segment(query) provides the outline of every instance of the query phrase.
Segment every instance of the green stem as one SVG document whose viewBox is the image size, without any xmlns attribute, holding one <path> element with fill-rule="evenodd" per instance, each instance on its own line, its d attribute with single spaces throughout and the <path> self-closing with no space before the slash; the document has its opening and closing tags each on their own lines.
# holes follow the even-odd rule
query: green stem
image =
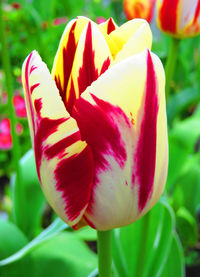
<svg viewBox="0 0 200 277">
<path fill-rule="evenodd" d="M 97 231 L 98 237 L 97 245 L 98 247 L 98 263 L 99 277 L 111 277 L 111 270 L 112 260 L 111 247 L 111 243 L 112 231 L 110 230 L 108 231 Z"/>
<path fill-rule="evenodd" d="M 6 86 L 7 90 L 8 98 L 8 106 L 9 116 L 11 123 L 11 131 L 13 147 L 12 148 L 12 156 L 13 162 L 16 172 L 16 183 L 15 190 L 13 194 L 14 200 L 14 206 L 15 204 L 14 210 L 15 216 L 14 214 L 15 220 L 17 225 L 21 227 L 23 226 L 23 221 L 22 217 L 20 223 L 20 210 L 23 206 L 23 202 L 21 180 L 21 175 L 19 163 L 20 157 L 20 150 L 19 139 L 17 135 L 15 130 L 17 121 L 16 120 L 15 112 L 13 104 L 13 83 L 11 69 L 10 61 L 9 52 L 6 40 L 5 30 L 3 18 L 2 1 L 3 0 L 0 0 L 0 29 L 2 49 L 2 60 L 5 77 Z"/>
<path fill-rule="evenodd" d="M 140 245 L 138 256 L 137 271 L 135 276 L 141 277 L 141 275 L 142 277 L 144 272 L 146 260 L 147 248 L 146 250 L 148 235 L 148 230 L 150 218 L 150 213 L 148 212 L 143 218 L 143 223 L 142 221 L 143 226 L 142 231 Z"/>
<path fill-rule="evenodd" d="M 181 40 L 176 38 L 172 38 L 170 47 L 166 64 L 165 68 L 166 78 L 166 85 L 165 89 L 166 93 L 166 100 L 169 97 L 170 93 L 171 82 L 173 77 L 176 65 L 177 58 L 178 54 L 179 45 Z"/>
</svg>

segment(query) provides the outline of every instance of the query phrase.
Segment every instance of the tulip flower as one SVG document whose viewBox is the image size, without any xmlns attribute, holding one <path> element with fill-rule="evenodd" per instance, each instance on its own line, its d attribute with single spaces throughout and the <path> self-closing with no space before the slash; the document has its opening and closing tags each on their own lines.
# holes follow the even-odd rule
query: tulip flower
<svg viewBox="0 0 200 277">
<path fill-rule="evenodd" d="M 200 1 L 198 0 L 157 0 L 157 23 L 159 28 L 164 32 L 168 34 L 177 38 L 186 38 L 198 35 L 200 32 Z"/>
<path fill-rule="evenodd" d="M 124 12 L 128 20 L 130 20 L 136 18 L 141 18 L 145 19 L 150 23 L 152 19 L 153 15 L 154 8 L 155 4 L 155 0 L 124 0 L 123 4 Z"/>
<path fill-rule="evenodd" d="M 143 215 L 156 203 L 163 191 L 166 179 L 168 163 L 168 148 L 166 114 L 164 89 L 165 79 L 163 67 L 158 57 L 150 52 L 152 37 L 151 31 L 147 22 L 141 19 L 132 20 L 119 27 L 111 19 L 99 25 L 84 17 L 80 17 L 68 23 L 61 39 L 54 62 L 51 74 L 37 52 L 33 51 L 25 60 L 22 71 L 26 105 L 37 170 L 42 189 L 51 206 L 65 222 L 77 229 L 87 224 L 98 230 L 107 230 L 129 224 L 135 221 Z"/>
</svg>

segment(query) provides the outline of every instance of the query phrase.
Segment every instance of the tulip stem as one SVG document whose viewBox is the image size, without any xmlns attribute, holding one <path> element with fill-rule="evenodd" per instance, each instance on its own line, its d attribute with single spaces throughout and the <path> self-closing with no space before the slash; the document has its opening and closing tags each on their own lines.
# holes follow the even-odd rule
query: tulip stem
<svg viewBox="0 0 200 277">
<path fill-rule="evenodd" d="M 17 225 L 21 227 L 23 226 L 23 218 L 21 218 L 21 222 L 19 222 L 20 220 L 20 215 L 21 209 L 23 212 L 23 196 L 21 182 L 21 174 L 19 162 L 20 156 L 20 148 L 19 139 L 17 135 L 15 130 L 17 121 L 16 120 L 15 112 L 13 104 L 13 83 L 11 69 L 10 61 L 9 52 L 6 40 L 5 29 L 3 18 L 2 1 L 0 0 L 0 29 L 1 39 L 2 49 L 1 47 L 2 55 L 2 60 L 5 77 L 5 80 L 8 97 L 8 105 L 9 117 L 11 122 L 11 126 L 12 144 L 13 144 L 12 151 L 12 156 L 13 162 L 16 172 L 16 186 L 15 186 L 13 195 L 14 199 L 14 214 L 15 220 Z"/>
<path fill-rule="evenodd" d="M 150 217 L 150 212 L 149 212 L 143 217 L 142 226 L 142 232 L 141 236 L 142 240 L 141 241 L 138 255 L 137 272 L 135 276 L 145 276 L 144 272 L 146 259 L 147 251 L 146 247 L 148 238 L 148 232 Z"/>
<path fill-rule="evenodd" d="M 169 50 L 168 56 L 165 68 L 166 78 L 166 84 L 165 88 L 166 94 L 166 98 L 167 100 L 170 95 L 171 82 L 173 77 L 176 65 L 177 58 L 178 54 L 179 45 L 181 40 L 176 38 L 172 38 L 171 40 L 171 44 Z"/>
<path fill-rule="evenodd" d="M 98 265 L 99 277 L 111 277 L 111 270 L 112 260 L 111 247 L 111 243 L 112 231 L 110 230 L 108 231 L 97 231 L 98 239 L 97 243 L 98 253 Z"/>
</svg>

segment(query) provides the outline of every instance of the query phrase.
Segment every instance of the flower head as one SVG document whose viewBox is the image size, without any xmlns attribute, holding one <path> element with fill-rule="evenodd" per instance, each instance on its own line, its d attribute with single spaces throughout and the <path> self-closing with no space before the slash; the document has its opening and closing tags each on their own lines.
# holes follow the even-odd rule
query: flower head
<svg viewBox="0 0 200 277">
<path fill-rule="evenodd" d="M 155 3 L 156 0 L 124 0 L 123 4 L 124 10 L 124 12 L 128 20 L 130 20 L 136 18 L 141 18 L 145 19 L 149 22 L 151 22 L 153 15 L 153 14 Z"/>
<path fill-rule="evenodd" d="M 200 33 L 200 0 L 157 0 L 157 23 L 159 28 L 164 32 L 172 36 L 179 38 L 185 38 L 195 36 Z"/>
<path fill-rule="evenodd" d="M 100 230 L 105 230 L 130 224 L 144 214 L 156 203 L 164 188 L 167 173 L 168 157 L 168 145 L 164 86 L 165 80 L 163 67 L 158 57 L 150 52 L 152 37 L 150 28 L 146 21 L 141 19 L 132 20 L 119 27 L 110 19 L 99 25 L 84 17 L 79 17 L 68 23 L 61 39 L 54 62 L 51 74 L 37 52 L 33 51 L 26 59 L 23 66 L 23 81 L 27 111 L 33 147 L 35 152 L 37 170 L 43 191 L 51 205 L 61 218 L 76 229 L 86 224 Z"/>
</svg>

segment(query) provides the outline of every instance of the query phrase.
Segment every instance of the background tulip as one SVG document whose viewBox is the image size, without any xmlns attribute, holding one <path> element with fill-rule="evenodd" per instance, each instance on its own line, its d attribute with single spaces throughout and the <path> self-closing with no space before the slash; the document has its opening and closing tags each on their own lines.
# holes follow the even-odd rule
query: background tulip
<svg viewBox="0 0 200 277">
<path fill-rule="evenodd" d="M 155 4 L 155 0 L 124 0 L 123 4 L 124 10 L 124 12 L 128 20 L 130 20 L 136 18 L 141 18 L 145 19 L 150 23 L 152 19 L 153 15 L 154 8 Z"/>
<path fill-rule="evenodd" d="M 159 28 L 164 32 L 172 36 L 179 38 L 185 38 L 195 36 L 200 33 L 200 1 L 198 0 L 157 0 L 157 23 Z"/>
<path fill-rule="evenodd" d="M 160 59 L 147 49 L 151 47 L 151 32 L 147 23 L 140 19 L 130 21 L 119 27 L 110 19 L 104 23 L 98 25 L 86 18 L 81 17 L 68 23 L 61 40 L 55 59 L 51 75 L 36 51 L 32 52 L 27 58 L 23 66 L 23 82 L 28 116 L 38 175 L 40 180 L 43 191 L 50 204 L 63 220 L 76 229 L 86 224 L 99 230 L 107 230 L 129 224 L 141 217 L 155 204 L 163 191 L 166 179 L 168 162 L 168 153 L 167 130 L 164 88 L 165 80 L 163 68 Z"/>
</svg>

